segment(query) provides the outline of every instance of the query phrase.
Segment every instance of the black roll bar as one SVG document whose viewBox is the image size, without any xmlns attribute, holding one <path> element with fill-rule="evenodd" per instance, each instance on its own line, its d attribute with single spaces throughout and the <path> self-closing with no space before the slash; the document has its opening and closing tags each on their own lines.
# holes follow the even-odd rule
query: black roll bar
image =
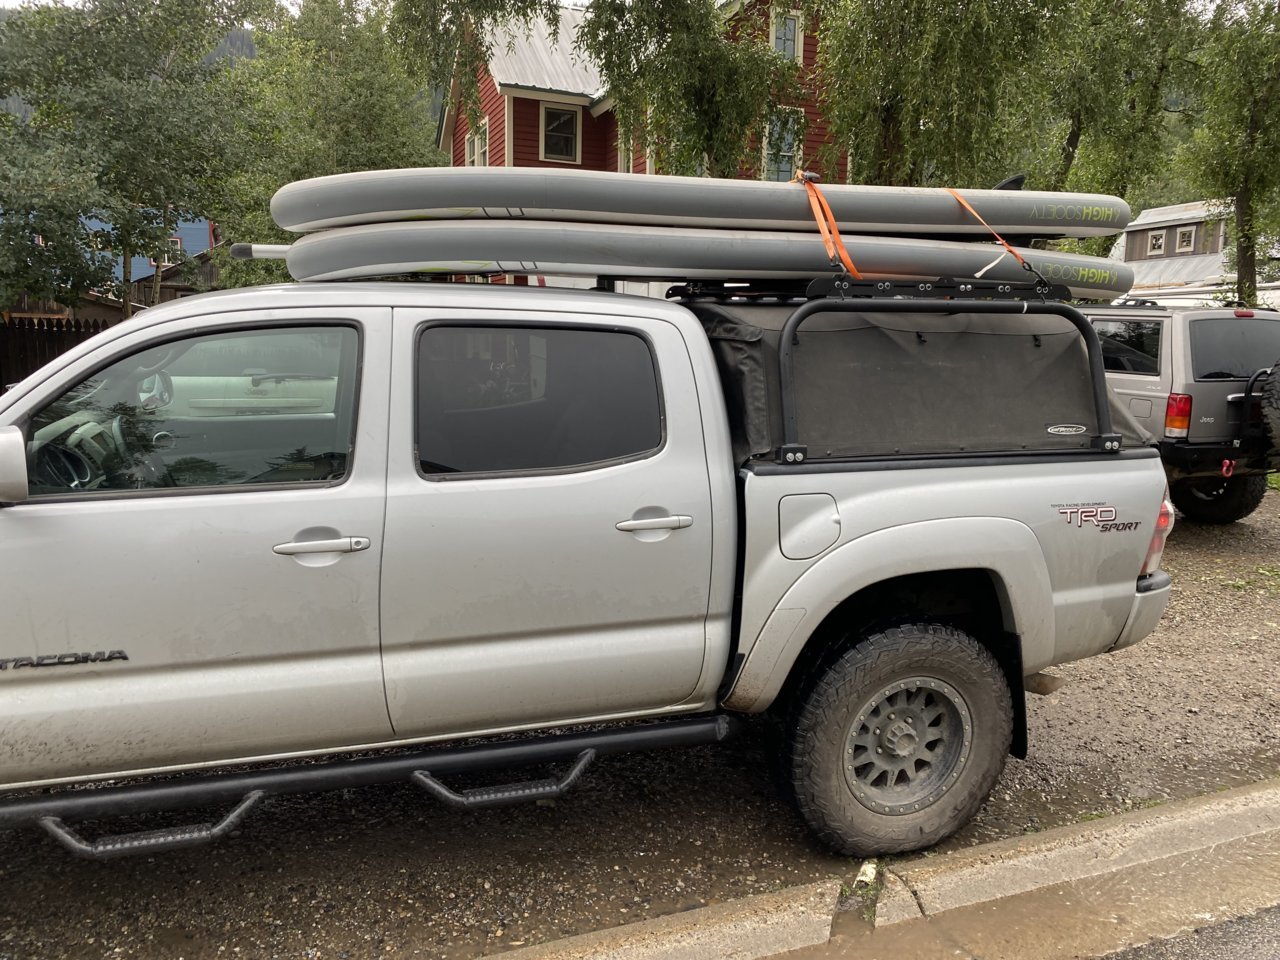
<svg viewBox="0 0 1280 960">
<path fill-rule="evenodd" d="M 1092 449 L 1113 454 L 1121 449 L 1121 438 L 1113 429 L 1107 391 L 1101 344 L 1096 332 L 1086 317 L 1073 307 L 1059 302 L 1046 302 L 924 299 L 846 299 L 824 298 L 811 300 L 798 307 L 787 320 L 782 330 L 779 347 L 780 381 L 783 441 L 775 456 L 778 463 L 797 463 L 806 460 L 807 450 L 799 441 L 793 388 L 794 372 L 794 347 L 798 329 L 808 318 L 821 313 L 932 313 L 947 315 L 963 313 L 1011 314 L 1041 313 L 1060 316 L 1070 321 L 1085 339 L 1099 434 L 1093 439 Z"/>
</svg>

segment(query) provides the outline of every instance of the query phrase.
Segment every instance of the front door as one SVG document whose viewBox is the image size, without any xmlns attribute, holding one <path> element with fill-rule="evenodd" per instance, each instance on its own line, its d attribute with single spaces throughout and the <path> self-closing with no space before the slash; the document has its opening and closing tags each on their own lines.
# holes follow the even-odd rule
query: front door
<svg viewBox="0 0 1280 960">
<path fill-rule="evenodd" d="M 693 692 L 703 668 L 711 560 L 710 488 L 698 403 L 688 351 L 674 326 L 656 321 L 642 329 L 617 318 L 573 319 L 530 314 L 502 320 L 461 311 L 432 320 L 424 313 L 398 317 L 388 481 L 388 510 L 382 598 L 384 655 L 389 710 L 399 736 L 434 736 L 650 711 L 677 704 Z"/>
<path fill-rule="evenodd" d="M 386 393 L 375 386 L 389 363 L 389 310 L 347 310 L 339 320 L 302 311 L 273 311 L 270 319 L 241 314 L 188 320 L 185 333 L 162 340 L 144 330 L 126 336 L 107 365 L 81 363 L 60 386 L 5 416 L 27 430 L 31 497 L 0 512 L 0 688 L 6 732 L 0 744 L 0 776 L 9 783 L 168 767 L 386 740 L 391 735 L 381 681 L 377 601 L 384 502 Z"/>
</svg>

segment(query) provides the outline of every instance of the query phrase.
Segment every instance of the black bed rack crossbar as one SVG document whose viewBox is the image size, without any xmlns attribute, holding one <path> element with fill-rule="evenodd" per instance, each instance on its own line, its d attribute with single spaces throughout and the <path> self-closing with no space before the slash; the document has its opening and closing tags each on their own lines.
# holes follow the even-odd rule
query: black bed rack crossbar
<svg viewBox="0 0 1280 960">
<path fill-rule="evenodd" d="M 1083 337 L 1086 346 L 1098 431 L 1090 446 L 1097 452 L 1118 453 L 1121 448 L 1121 436 L 1114 431 L 1110 411 L 1100 339 L 1087 318 L 1072 306 L 1057 302 L 1032 303 L 1004 300 L 925 299 L 827 298 L 810 300 L 800 305 L 784 323 L 779 342 L 779 377 L 782 420 L 782 443 L 774 454 L 778 464 L 799 464 L 807 460 L 807 447 L 799 442 L 794 395 L 794 353 L 797 331 L 808 318 L 821 313 L 931 313 L 945 315 L 964 313 L 1002 314 L 1008 315 L 1032 313 L 1056 315 L 1069 320 Z"/>
</svg>

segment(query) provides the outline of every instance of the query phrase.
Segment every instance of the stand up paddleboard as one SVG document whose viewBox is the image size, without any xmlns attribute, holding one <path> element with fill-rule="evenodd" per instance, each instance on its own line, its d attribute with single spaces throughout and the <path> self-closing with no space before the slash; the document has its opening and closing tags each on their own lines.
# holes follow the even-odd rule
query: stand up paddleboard
<svg viewBox="0 0 1280 960">
<path fill-rule="evenodd" d="M 527 220 L 612 224 L 814 232 L 814 221 L 804 188 L 791 183 L 523 168 L 443 167 L 360 172 L 298 181 L 282 187 L 271 200 L 271 213 L 280 228 L 297 232 L 397 221 L 432 220 Z M 842 233 L 924 238 L 989 238 L 990 232 L 946 189 L 823 184 L 822 189 Z M 1012 240 L 1101 236 L 1121 231 L 1130 220 L 1130 207 L 1121 199 L 1104 195 L 965 189 L 962 196 L 994 230 Z"/>
<path fill-rule="evenodd" d="M 418 273 L 459 274 L 537 274 L 675 279 L 807 278 L 833 274 L 834 270 L 818 233 L 655 227 L 563 222 L 456 220 L 432 222 L 381 223 L 325 230 L 302 237 L 283 251 L 291 276 L 304 281 L 341 280 Z M 850 255 L 866 279 L 929 280 L 945 277 L 1011 282 L 1034 279 L 1005 248 L 994 244 L 853 235 L 844 239 Z M 1050 251 L 1024 249 L 1018 251 L 1045 281 L 1065 286 L 1078 298 L 1111 298 L 1128 291 L 1134 278 L 1131 268 L 1120 262 Z"/>
</svg>

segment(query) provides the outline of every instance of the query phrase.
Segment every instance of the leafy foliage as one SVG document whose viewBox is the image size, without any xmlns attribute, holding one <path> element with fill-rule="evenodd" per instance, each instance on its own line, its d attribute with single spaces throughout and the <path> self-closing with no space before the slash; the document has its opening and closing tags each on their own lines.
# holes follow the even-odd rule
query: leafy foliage
<svg viewBox="0 0 1280 960">
<path fill-rule="evenodd" d="M 800 95 L 798 64 L 773 50 L 769 17 L 728 19 L 715 0 L 658 0 L 636 4 L 626 0 L 596 0 L 587 11 L 576 41 L 598 66 L 614 101 L 619 127 L 654 155 L 657 167 L 665 172 L 734 177 L 748 161 L 748 152 L 769 125 L 794 133 L 794 113 L 779 108 Z"/>
<path fill-rule="evenodd" d="M 236 140 L 230 135 L 235 109 L 221 83 L 226 63 L 209 55 L 247 10 L 242 0 L 207 0 L 199 5 L 182 0 L 89 0 L 78 7 L 60 3 L 27 8 L 0 24 L 0 97 L 16 96 L 30 107 L 29 117 L 9 121 L 10 136 L 24 156 L 42 155 L 49 207 L 65 204 L 70 195 L 53 191 L 58 184 L 83 182 L 91 170 L 94 190 L 81 193 L 82 216 L 96 214 L 109 224 L 105 244 L 124 259 L 126 284 L 133 254 L 160 254 L 177 220 L 199 216 L 215 205 L 237 157 Z M 82 252 L 61 241 L 46 256 L 64 257 L 57 275 L 75 279 Z M 4 208 L 4 219 L 21 217 L 21 208 Z M 73 298 L 81 279 L 60 295 Z M 29 245 L 25 261 L 41 259 Z M 22 231 L 16 222 L 5 228 L 15 234 Z"/>
<path fill-rule="evenodd" d="M 1198 52 L 1200 124 L 1182 154 L 1194 182 L 1210 197 L 1233 197 L 1237 298 L 1250 303 L 1257 299 L 1258 249 L 1265 222 L 1259 219 L 1280 202 L 1280 4 L 1273 0 L 1221 0 L 1208 24 L 1206 41 Z"/>
<path fill-rule="evenodd" d="M 734 176 L 741 170 L 769 123 L 791 128 L 795 120 L 784 105 L 799 95 L 797 64 L 772 50 L 768 18 L 728 17 L 733 8 L 712 0 L 651 0 L 642 4 L 621 0 L 596 0 L 587 10 L 575 38 L 578 49 L 598 66 L 608 94 L 614 101 L 620 130 L 640 149 L 651 151 L 662 172 Z M 427 84 L 446 90 L 456 81 L 463 106 L 475 119 L 479 103 L 476 77 L 499 44 L 511 43 L 515 33 L 541 18 L 558 31 L 562 25 L 558 5 L 552 0 L 395 0 L 394 23 Z"/>
<path fill-rule="evenodd" d="M 434 147 L 435 127 L 430 101 L 419 82 L 411 77 L 388 29 L 389 11 L 384 5 L 347 0 L 303 0 L 295 14 L 281 6 L 265 10 L 254 22 L 255 58 L 240 61 L 229 78 L 244 109 L 238 118 L 236 135 L 244 151 L 242 164 L 230 177 L 227 201 L 216 209 L 226 242 L 286 243 L 293 238 L 277 228 L 268 213 L 271 194 L 291 180 L 370 169 L 437 165 L 445 160 Z M 287 279 L 281 262 L 234 261 L 219 259 L 223 286 Z"/>
<path fill-rule="evenodd" d="M 818 62 L 821 71 L 820 104 L 827 118 L 835 152 L 848 152 L 852 182 L 909 185 L 993 183 L 1014 172 L 1009 163 L 1036 139 L 1036 100 L 1026 98 L 1042 86 L 1035 70 L 1043 58 L 1034 55 L 1051 23 L 1038 5 L 997 0 L 973 0 L 958 16 L 954 7 L 931 0 L 828 0 L 813 7 L 821 15 Z"/>
<path fill-rule="evenodd" d="M 112 274 L 111 258 L 94 250 L 95 240 L 81 217 L 103 207 L 91 162 L 72 146 L 36 136 L 18 136 L 13 122 L 0 122 L 0 155 L 6 159 L 0 166 L 0 282 L 0 306 L 14 303 L 23 292 L 38 299 L 72 302 L 85 290 L 109 284 Z"/>
</svg>

